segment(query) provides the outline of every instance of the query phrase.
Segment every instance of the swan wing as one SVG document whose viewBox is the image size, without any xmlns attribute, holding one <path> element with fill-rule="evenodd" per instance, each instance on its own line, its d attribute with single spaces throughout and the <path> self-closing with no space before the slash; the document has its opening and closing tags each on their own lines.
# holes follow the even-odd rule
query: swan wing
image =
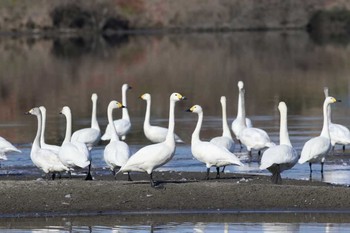
<svg viewBox="0 0 350 233">
<path fill-rule="evenodd" d="M 329 125 L 329 128 L 332 145 L 339 144 L 350 144 L 350 132 L 348 128 L 342 125 L 338 124 L 333 124 L 333 123 Z"/>
<path fill-rule="evenodd" d="M 130 151 L 128 146 L 125 142 L 117 141 L 112 141 L 105 147 L 104 154 L 104 158 L 109 167 L 117 167 L 115 166 L 121 167 L 126 164 L 130 156 Z"/>
<path fill-rule="evenodd" d="M 327 154 L 331 148 L 330 139 L 320 136 L 311 139 L 306 142 L 303 147 L 300 158 L 298 162 L 301 164 L 307 162 L 311 162 L 319 160 L 319 159 Z"/>
<path fill-rule="evenodd" d="M 4 138 L 2 137 L 0 137 L 0 150 L 2 153 L 11 152 L 17 152 L 21 153 L 22 152 L 18 149 L 11 143 Z"/>
<path fill-rule="evenodd" d="M 130 130 L 131 128 L 131 122 L 127 120 L 123 119 L 117 119 L 119 120 L 114 120 L 114 123 L 116 131 L 119 137 L 126 135 Z M 104 135 L 100 138 L 103 140 L 110 140 L 112 131 L 113 129 L 111 125 L 109 123 L 107 126 Z"/>
<path fill-rule="evenodd" d="M 71 140 L 73 142 L 75 141 L 80 142 L 91 145 L 95 145 L 100 139 L 101 138 L 101 134 L 99 130 L 92 128 L 85 128 L 75 131 L 73 134 Z"/>
<path fill-rule="evenodd" d="M 167 144 L 163 143 L 159 143 L 157 144 L 150 145 L 142 148 L 129 158 L 128 162 L 119 170 L 124 171 L 140 171 L 144 172 L 145 171 L 150 174 L 154 169 L 161 166 L 169 161 L 172 157 L 176 148 L 167 145 Z"/>
<path fill-rule="evenodd" d="M 77 166 L 83 168 L 87 167 L 90 163 L 90 154 L 85 144 L 84 143 L 74 142 L 72 143 L 68 142 L 70 143 L 65 143 L 63 144 L 59 153 L 59 158 L 63 164 L 70 167 L 74 167 Z"/>
<path fill-rule="evenodd" d="M 270 147 L 274 145 L 274 143 L 272 143 L 268 135 L 264 130 L 256 128 L 246 128 L 241 132 L 240 137 L 240 139 L 243 144 L 250 148 L 257 149 L 261 149 L 265 147 Z"/>
<path fill-rule="evenodd" d="M 210 142 L 218 146 L 223 147 L 230 151 L 231 152 L 235 151 L 234 150 L 234 143 L 232 139 L 228 137 L 222 136 L 218 136 L 220 137 L 216 137 L 210 140 Z"/>
<path fill-rule="evenodd" d="M 209 142 L 199 142 L 192 144 L 191 149 L 193 156 L 198 160 L 204 163 L 209 167 L 214 166 L 223 166 L 230 165 L 230 164 L 242 166 L 243 165 L 237 157 L 226 149 Z"/>
<path fill-rule="evenodd" d="M 261 170 L 266 169 L 274 165 L 286 165 L 290 168 L 295 165 L 298 160 L 298 155 L 295 149 L 292 147 L 288 145 L 276 145 L 278 146 L 271 147 L 266 150 L 263 154 L 261 158 L 260 168 Z"/>
</svg>

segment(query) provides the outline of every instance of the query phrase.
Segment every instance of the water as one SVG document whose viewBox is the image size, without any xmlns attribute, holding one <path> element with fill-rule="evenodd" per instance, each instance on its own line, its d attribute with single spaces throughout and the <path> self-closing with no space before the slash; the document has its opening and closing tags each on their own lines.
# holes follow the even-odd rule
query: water
<svg viewBox="0 0 350 233">
<path fill-rule="evenodd" d="M 6 219 L 0 222 L 0 230 L 6 230 L 6 232 L 91 232 L 128 232 L 132 233 L 137 232 L 192 232 L 196 233 L 205 232 L 222 232 L 226 233 L 231 232 L 345 232 L 350 230 L 349 216 L 345 214 L 325 213 L 321 214 L 311 213 L 281 213 L 277 214 L 269 213 L 255 213 L 197 214 L 174 214 L 162 215 L 154 214 L 110 216 L 78 217 L 33 218 L 19 219 Z"/>
<path fill-rule="evenodd" d="M 121 85 L 126 82 L 134 88 L 128 94 L 128 107 L 132 123 L 132 129 L 126 140 L 133 152 L 149 143 L 143 134 L 142 126 L 146 104 L 137 97 L 146 92 L 152 93 L 151 124 L 167 126 L 169 94 L 176 91 L 187 96 L 189 100 L 176 104 L 176 132 L 186 143 L 178 145 L 174 159 L 158 170 L 195 171 L 205 171 L 204 165 L 193 159 L 190 150 L 190 138 L 196 122 L 196 116 L 183 111 L 195 104 L 201 104 L 204 110 L 204 122 L 200 138 L 207 140 L 221 134 L 221 108 L 219 100 L 223 94 L 227 97 L 229 125 L 235 117 L 237 110 L 237 81 L 244 80 L 246 90 L 246 111 L 256 127 L 266 130 L 274 142 L 278 142 L 279 124 L 279 114 L 277 108 L 279 101 L 286 101 L 288 108 L 289 132 L 293 146 L 300 152 L 304 143 L 312 137 L 319 135 L 322 125 L 323 87 L 328 86 L 331 94 L 343 102 L 332 106 L 333 121 L 350 127 L 350 66 L 349 62 L 350 48 L 348 44 L 317 44 L 304 31 L 273 32 L 252 32 L 134 35 L 110 38 L 96 37 L 86 38 L 58 37 L 0 37 L 0 67 L 1 71 L 0 82 L 0 134 L 21 149 L 22 153 L 9 155 L 9 160 L 3 161 L 0 171 L 1 175 L 42 175 L 33 165 L 29 157 L 31 145 L 37 128 L 35 118 L 22 114 L 35 106 L 45 105 L 48 114 L 46 138 L 48 143 L 61 144 L 64 136 L 65 120 L 58 114 L 63 105 L 70 105 L 73 115 L 73 129 L 89 127 L 91 115 L 91 95 L 94 91 L 99 95 L 97 113 L 99 122 L 103 132 L 107 123 L 106 111 L 109 101 L 113 99 L 121 101 Z M 26 219 L 19 220 L 25 227 L 7 225 L 3 228 L 10 232 L 58 230 L 67 231 L 147 232 L 151 231 L 200 232 L 232 231 L 255 232 L 285 231 L 298 232 L 336 232 L 349 230 L 349 225 L 330 219 L 323 221 L 313 215 L 293 222 L 282 221 L 275 215 L 269 220 L 260 220 L 255 216 L 249 221 L 214 221 L 211 214 L 209 219 L 179 220 L 167 220 L 163 223 L 154 225 L 136 220 L 131 223 L 118 222 L 114 225 L 107 224 L 75 224 L 74 220 L 65 218 L 43 224 Z M 328 158 L 325 164 L 324 182 L 350 185 L 350 148 L 343 154 L 341 148 L 337 147 L 336 153 Z M 258 169 L 258 160 L 247 163 L 243 152 L 238 153 L 247 164 L 244 168 L 228 167 L 226 172 L 235 172 L 269 174 Z M 285 172 L 281 176 L 296 179 L 309 179 L 309 169 L 307 164 L 297 166 Z M 94 169 L 107 174 L 102 156 L 105 143 L 101 144 L 92 151 Z M 320 166 L 315 164 L 313 179 L 320 180 Z M 114 116 L 118 119 L 122 113 L 117 111 Z M 292 219 L 291 214 L 286 219 Z"/>
</svg>

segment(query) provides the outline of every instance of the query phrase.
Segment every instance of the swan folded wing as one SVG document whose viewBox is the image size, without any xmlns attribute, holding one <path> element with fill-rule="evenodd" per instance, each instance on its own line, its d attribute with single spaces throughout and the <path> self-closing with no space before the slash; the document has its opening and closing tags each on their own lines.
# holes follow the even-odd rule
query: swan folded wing
<svg viewBox="0 0 350 233">
<path fill-rule="evenodd" d="M 256 149 L 260 149 L 265 147 L 269 147 L 274 145 L 274 143 L 271 143 L 270 139 L 266 132 L 263 130 L 256 128 L 247 128 L 243 130 L 240 136 L 242 143 L 249 147 Z"/>
<path fill-rule="evenodd" d="M 302 150 L 300 158 L 298 162 L 301 164 L 307 162 L 311 162 L 318 161 L 328 153 L 331 148 L 330 140 L 329 139 L 325 137 L 320 136 L 318 137 L 313 138 L 306 142 Z"/>
<path fill-rule="evenodd" d="M 276 164 L 276 165 L 287 164 L 293 164 L 293 167 L 296 162 L 297 162 L 298 158 L 298 157 L 297 153 L 293 147 L 286 145 L 279 145 L 267 149 L 262 156 L 260 168 L 261 170 L 266 169 Z"/>
<path fill-rule="evenodd" d="M 101 136 L 100 131 L 92 128 L 83 128 L 85 129 L 81 129 L 73 133 L 71 140 L 72 142 L 77 141 L 77 142 L 81 142 L 89 144 L 93 144 L 97 142 L 100 138 Z"/>
<path fill-rule="evenodd" d="M 119 137 L 127 134 L 131 128 L 131 122 L 124 119 L 117 119 L 119 120 L 114 120 L 114 123 L 117 134 Z M 113 129 L 111 125 L 109 124 L 108 124 L 105 131 L 104 135 L 100 138 L 103 140 L 110 140 L 112 131 Z"/>
<path fill-rule="evenodd" d="M 233 143 L 232 139 L 228 138 L 230 137 L 221 136 L 220 137 L 216 137 L 210 140 L 211 143 L 213 143 L 218 146 L 223 147 L 229 150 L 229 151 L 233 151 L 234 147 L 234 143 Z"/>
<path fill-rule="evenodd" d="M 117 167 L 115 166 L 121 167 L 126 164 L 128 160 L 130 155 L 130 151 L 128 146 L 126 143 L 118 141 L 113 141 L 115 142 L 110 142 L 105 148 L 104 152 L 104 156 L 106 163 L 110 166 Z"/>
<path fill-rule="evenodd" d="M 168 130 L 168 129 L 163 127 L 157 126 L 152 126 L 145 130 L 145 134 L 147 138 L 153 142 L 158 143 L 165 141 Z"/>
<path fill-rule="evenodd" d="M 70 167 L 74 167 L 79 166 L 77 167 L 83 168 L 87 167 L 90 163 L 89 158 L 89 152 L 85 144 L 77 142 L 73 142 L 75 143 L 67 143 L 63 144 L 59 153 L 59 158 L 63 164 L 64 164 Z"/>
<path fill-rule="evenodd" d="M 350 132 L 348 128 L 342 125 L 338 124 L 330 124 L 329 127 L 330 135 L 333 146 L 335 143 L 344 144 L 350 144 Z"/>
<path fill-rule="evenodd" d="M 62 164 L 57 155 L 52 151 L 44 149 L 40 149 L 36 154 L 36 160 L 39 165 L 44 168 L 45 172 L 63 171 L 67 171 L 68 169 L 67 167 Z"/>
<path fill-rule="evenodd" d="M 142 148 L 129 158 L 128 162 L 119 170 L 124 171 L 135 171 L 146 172 L 150 174 L 153 170 L 163 165 L 169 161 L 172 157 L 174 153 L 175 149 L 166 145 L 165 143 L 160 143 L 151 145 Z"/>
<path fill-rule="evenodd" d="M 209 142 L 199 142 L 201 143 L 196 143 L 190 148 L 192 148 L 192 152 L 195 158 L 202 162 L 210 165 L 211 166 L 223 166 L 233 164 L 241 166 L 243 166 L 243 165 L 237 157 L 226 149 Z"/>
<path fill-rule="evenodd" d="M 5 139 L 1 137 L 0 138 L 0 151 L 7 152 L 17 152 L 21 153 L 21 151 L 14 146 L 8 141 Z"/>
</svg>

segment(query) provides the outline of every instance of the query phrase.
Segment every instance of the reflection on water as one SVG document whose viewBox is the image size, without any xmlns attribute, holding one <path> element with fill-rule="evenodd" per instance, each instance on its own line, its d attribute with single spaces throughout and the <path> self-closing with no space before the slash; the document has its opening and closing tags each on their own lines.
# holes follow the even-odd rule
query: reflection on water
<svg viewBox="0 0 350 233">
<path fill-rule="evenodd" d="M 58 113 L 62 106 L 67 105 L 71 106 L 73 117 L 73 129 L 90 126 L 91 105 L 90 96 L 94 91 L 99 95 L 97 113 L 100 125 L 103 131 L 107 125 L 106 108 L 111 99 L 121 100 L 121 85 L 128 82 L 133 88 L 128 94 L 128 107 L 132 123 L 132 130 L 126 141 L 134 151 L 149 143 L 143 134 L 142 127 L 146 103 L 138 98 L 144 91 L 152 94 L 152 102 L 151 119 L 153 124 L 167 126 L 169 94 L 175 91 L 181 92 L 189 99 L 176 105 L 176 125 L 175 130 L 186 143 L 178 146 L 174 160 L 162 169 L 204 171 L 204 166 L 192 158 L 190 150 L 190 137 L 195 125 L 196 117 L 183 111 L 194 104 L 201 104 L 204 110 L 204 121 L 201 137 L 206 140 L 221 134 L 221 108 L 219 100 L 222 95 L 227 96 L 229 125 L 236 115 L 237 103 L 237 81 L 244 80 L 246 89 L 246 112 L 256 126 L 266 130 L 274 142 L 278 142 L 279 124 L 278 102 L 284 100 L 288 106 L 290 138 L 293 144 L 299 152 L 306 141 L 311 137 L 320 134 L 322 124 L 323 86 L 329 86 L 330 94 L 344 101 L 333 106 L 333 122 L 340 123 L 350 127 L 350 91 L 349 66 L 350 49 L 348 45 L 316 44 L 304 31 L 295 31 L 283 32 L 268 32 L 196 33 L 188 34 L 148 34 L 113 37 L 62 37 L 56 38 L 0 37 L 0 68 L 2 72 L 0 79 L 0 101 L 2 105 L 0 113 L 0 135 L 14 143 L 24 152 L 9 157 L 8 161 L 3 162 L 2 173 L 19 174 L 31 171 L 39 173 L 33 166 L 29 158 L 30 146 L 36 132 L 36 119 L 22 114 L 33 106 L 46 105 L 48 115 L 46 136 L 48 143 L 59 144 L 63 141 L 65 126 L 64 120 Z M 337 150 L 337 155 L 329 158 L 325 167 L 325 181 L 349 184 L 349 150 L 343 155 Z M 292 170 L 284 172 L 283 177 L 308 179 L 308 165 L 297 165 Z M 94 168 L 103 168 L 105 165 L 102 159 L 103 143 L 93 151 Z M 253 162 L 244 168 L 243 172 L 258 172 L 258 162 Z M 319 167 L 315 164 L 315 179 L 319 179 L 318 172 Z M 122 113 L 116 112 L 114 117 L 119 118 Z M 235 172 L 240 168 L 229 168 Z"/>
<path fill-rule="evenodd" d="M 120 215 L 85 217 L 30 218 L 12 219 L 4 219 L 0 220 L 0 230 L 6 230 L 6 232 L 87 232 L 128 232 L 132 233 L 137 232 L 192 232 L 196 233 L 213 232 L 221 232 L 225 233 L 232 232 L 313 232 L 345 232 L 350 230 L 349 216 L 345 214 L 327 214 L 303 213 L 285 214 L 281 213 L 277 214 L 267 213 L 260 214 L 256 213 L 242 214 L 190 214 L 136 215 Z"/>
</svg>

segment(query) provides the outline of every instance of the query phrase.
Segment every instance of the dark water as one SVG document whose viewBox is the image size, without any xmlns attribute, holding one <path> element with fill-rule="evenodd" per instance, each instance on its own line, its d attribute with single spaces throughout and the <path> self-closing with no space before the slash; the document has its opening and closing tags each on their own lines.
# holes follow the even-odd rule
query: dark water
<svg viewBox="0 0 350 233">
<path fill-rule="evenodd" d="M 128 94 L 128 107 L 132 123 L 132 129 L 126 140 L 133 152 L 149 143 L 143 134 L 142 127 L 146 103 L 138 98 L 141 94 L 148 92 L 152 94 L 152 107 L 151 118 L 153 124 L 167 126 L 169 97 L 172 92 L 179 92 L 187 96 L 188 100 L 176 105 L 176 132 L 186 143 L 178 146 L 173 160 L 159 170 L 205 171 L 204 165 L 193 159 L 190 150 L 190 138 L 196 122 L 196 116 L 183 111 L 194 104 L 201 104 L 204 110 L 204 122 L 200 138 L 207 140 L 221 134 L 221 107 L 219 100 L 222 95 L 227 96 L 229 125 L 237 114 L 237 81 L 244 80 L 246 90 L 246 111 L 256 127 L 266 130 L 274 142 L 278 143 L 279 115 L 277 108 L 279 101 L 285 101 L 288 107 L 289 131 L 292 143 L 299 152 L 306 141 L 321 132 L 322 122 L 323 87 L 328 86 L 331 95 L 343 101 L 333 106 L 333 122 L 350 127 L 350 48 L 348 44 L 317 44 L 304 31 L 273 32 L 250 32 L 182 34 L 150 34 L 109 37 L 72 38 L 67 36 L 58 38 L 43 37 L 0 37 L 0 102 L 2 106 L 0 113 L 0 135 L 15 144 L 24 153 L 8 155 L 9 160 L 2 162 L 0 173 L 17 175 L 36 174 L 41 177 L 40 171 L 34 167 L 29 157 L 31 144 L 36 132 L 36 119 L 23 113 L 33 107 L 45 105 L 48 115 L 46 137 L 49 144 L 60 144 L 64 138 L 65 120 L 58 114 L 63 105 L 70 105 L 73 115 L 73 129 L 89 127 L 91 115 L 91 93 L 98 93 L 98 120 L 103 131 L 107 125 L 106 108 L 111 99 L 121 100 L 121 85 L 126 82 L 134 88 Z M 221 221 L 217 222 L 196 220 L 192 221 L 169 221 L 160 226 L 156 226 L 157 231 L 196 232 L 212 232 L 229 230 L 267 232 L 282 229 L 297 228 L 296 232 L 311 231 L 317 232 L 326 229 L 349 229 L 349 225 L 321 223 L 317 220 L 308 219 L 306 224 L 287 223 L 273 220 L 269 223 L 253 221 L 236 223 Z M 343 153 L 338 146 L 335 155 L 328 157 L 325 166 L 324 182 L 350 184 L 350 148 Z M 74 225 L 74 231 L 89 230 L 117 232 L 149 232 L 152 227 L 148 224 L 136 222 L 130 225 L 118 222 L 114 225 Z M 283 173 L 282 177 L 309 179 L 308 165 L 297 165 L 292 169 Z M 104 143 L 92 150 L 94 168 L 102 169 L 106 166 L 102 158 Z M 227 172 L 268 173 L 258 169 L 258 160 L 242 168 L 228 167 Z M 57 224 L 59 231 L 69 231 L 72 220 L 68 219 Z M 52 228 L 56 225 L 32 226 L 28 231 Z M 319 165 L 314 165 L 314 179 L 320 180 Z M 8 225 L 14 232 L 26 230 Z M 122 112 L 115 112 L 115 118 L 120 118 Z"/>
</svg>

